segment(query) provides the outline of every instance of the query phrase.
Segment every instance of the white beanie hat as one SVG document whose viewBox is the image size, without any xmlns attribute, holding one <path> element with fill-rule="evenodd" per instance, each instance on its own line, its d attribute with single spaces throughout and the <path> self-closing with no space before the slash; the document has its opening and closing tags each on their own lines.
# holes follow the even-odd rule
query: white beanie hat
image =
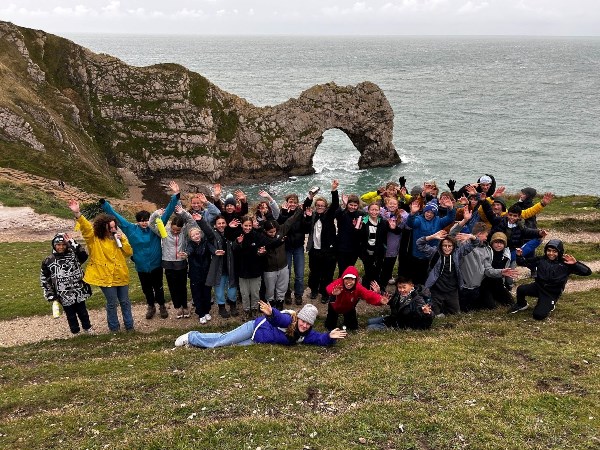
<svg viewBox="0 0 600 450">
<path fill-rule="evenodd" d="M 302 320 L 312 326 L 316 320 L 318 313 L 317 307 L 312 304 L 306 304 L 297 314 L 297 318 Z"/>
</svg>

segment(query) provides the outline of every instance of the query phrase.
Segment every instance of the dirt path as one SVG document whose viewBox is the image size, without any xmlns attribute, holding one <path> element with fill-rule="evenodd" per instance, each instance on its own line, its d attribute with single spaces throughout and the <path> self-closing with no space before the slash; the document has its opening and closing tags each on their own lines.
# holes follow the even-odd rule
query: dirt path
<svg viewBox="0 0 600 450">
<path fill-rule="evenodd" d="M 0 205 L 0 242 L 33 242 L 48 241 L 58 232 L 72 231 L 74 220 L 62 219 L 48 215 L 38 215 L 29 207 L 10 208 Z M 53 339 L 66 339 L 72 336 L 69 330 L 64 315 L 57 319 L 52 318 L 48 304 L 48 315 L 14 319 L 0 322 L 0 347 L 13 346 Z M 98 199 L 70 186 L 63 188 L 58 185 L 58 181 L 34 176 L 10 169 L 0 168 L 0 178 L 16 182 L 27 183 L 52 194 L 66 201 L 71 198 L 76 198 L 82 201 L 95 201 Z M 146 305 L 133 305 L 133 315 L 137 332 L 148 333 L 163 328 L 174 328 L 183 332 L 201 327 L 194 316 L 189 319 L 175 319 L 172 313 L 168 319 L 155 318 L 151 320 L 145 320 Z M 137 210 L 142 209 L 150 209 L 155 206 L 141 200 L 141 188 L 142 182 L 130 174 L 124 173 L 124 177 L 130 186 L 130 199 L 112 201 L 117 208 Z M 600 233 L 560 233 L 552 232 L 550 237 L 562 239 L 565 243 L 574 242 L 600 242 Z M 600 288 L 600 279 L 579 279 L 569 281 L 565 292 L 578 292 Z M 95 333 L 109 333 L 104 309 L 89 311 Z M 233 318 L 224 320 L 215 315 L 211 325 L 232 327 L 241 323 L 241 319 Z M 358 309 L 360 313 L 375 315 L 376 308 L 361 303 Z M 600 260 L 588 263 L 594 272 L 600 272 Z M 585 220 L 600 220 L 600 213 L 591 213 Z M 326 307 L 317 302 L 321 317 L 326 316 Z M 528 269 L 520 269 L 522 277 L 527 277 Z M 179 333 L 175 331 L 174 338 Z"/>
</svg>

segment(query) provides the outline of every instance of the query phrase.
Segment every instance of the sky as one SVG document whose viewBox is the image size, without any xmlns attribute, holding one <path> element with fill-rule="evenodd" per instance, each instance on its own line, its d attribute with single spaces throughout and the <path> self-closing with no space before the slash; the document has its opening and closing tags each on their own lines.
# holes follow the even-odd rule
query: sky
<svg viewBox="0 0 600 450">
<path fill-rule="evenodd" d="M 0 4 L 0 20 L 9 21 L 21 26 L 39 29 L 56 34 L 69 33 L 191 34 L 220 35 L 519 35 L 562 36 L 600 36 L 600 0 L 372 0 L 366 1 L 340 0 L 96 0 L 3 0 Z"/>
</svg>

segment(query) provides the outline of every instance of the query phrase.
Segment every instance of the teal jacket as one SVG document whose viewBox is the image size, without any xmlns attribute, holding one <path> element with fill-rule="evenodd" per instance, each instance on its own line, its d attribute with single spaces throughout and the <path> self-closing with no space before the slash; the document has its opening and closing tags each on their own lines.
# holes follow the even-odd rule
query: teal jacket
<svg viewBox="0 0 600 450">
<path fill-rule="evenodd" d="M 152 231 L 150 227 L 142 228 L 136 223 L 129 222 L 112 208 L 109 202 L 105 201 L 102 205 L 103 211 L 113 216 L 117 219 L 118 225 L 127 237 L 133 250 L 132 260 L 134 261 L 137 272 L 149 272 L 161 266 L 162 259 L 161 240 L 159 236 Z M 172 195 L 169 203 L 161 217 L 165 225 L 173 212 L 179 200 L 179 194 Z"/>
</svg>

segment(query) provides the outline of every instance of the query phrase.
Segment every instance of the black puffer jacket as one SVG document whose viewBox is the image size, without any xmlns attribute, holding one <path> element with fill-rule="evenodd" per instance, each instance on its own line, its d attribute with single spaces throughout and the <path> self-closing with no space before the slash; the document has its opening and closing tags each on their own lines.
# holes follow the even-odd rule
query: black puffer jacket
<svg viewBox="0 0 600 450">
<path fill-rule="evenodd" d="M 592 272 L 588 266 L 580 262 L 573 264 L 567 264 L 563 261 L 564 249 L 562 241 L 555 239 L 548 241 L 544 248 L 544 256 L 540 256 L 529 258 L 517 257 L 517 264 L 532 269 L 537 268 L 537 275 L 534 282 L 551 295 L 558 297 L 563 291 L 570 275 L 590 276 Z M 545 256 L 546 250 L 550 247 L 558 250 L 558 257 L 552 261 Z"/>
<path fill-rule="evenodd" d="M 390 300 L 389 305 L 391 310 L 391 314 L 384 318 L 384 322 L 387 327 L 400 328 L 407 328 L 407 323 L 411 323 L 411 328 L 425 329 L 430 327 L 432 323 L 434 314 L 426 314 L 422 311 L 422 307 L 428 303 L 424 297 L 430 295 L 428 290 L 418 284 L 407 296 L 402 297 L 397 290 Z"/>
</svg>

